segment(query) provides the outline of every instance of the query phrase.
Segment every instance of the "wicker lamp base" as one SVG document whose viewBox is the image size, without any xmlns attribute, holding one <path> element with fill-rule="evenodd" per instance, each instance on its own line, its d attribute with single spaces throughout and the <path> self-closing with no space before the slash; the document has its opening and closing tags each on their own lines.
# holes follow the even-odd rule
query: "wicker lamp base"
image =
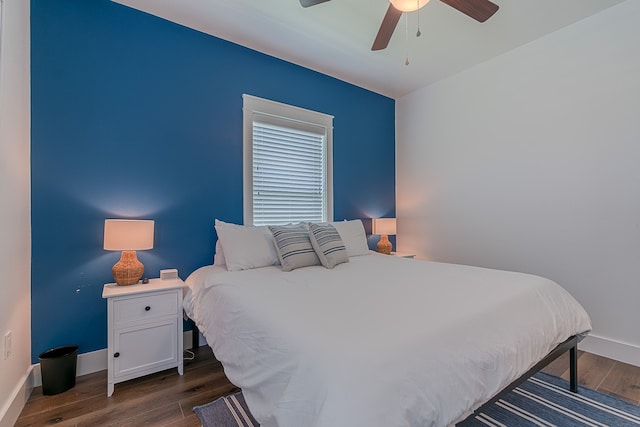
<svg viewBox="0 0 640 427">
<path fill-rule="evenodd" d="M 130 285 L 137 284 L 144 272 L 144 266 L 137 258 L 136 251 L 123 251 L 120 260 L 112 267 L 112 272 L 117 285 Z"/>
<path fill-rule="evenodd" d="M 388 236 L 386 235 L 381 235 L 380 240 L 377 245 L 377 251 L 380 253 L 389 255 L 391 253 L 392 249 L 392 245 L 390 241 L 388 240 Z"/>
</svg>

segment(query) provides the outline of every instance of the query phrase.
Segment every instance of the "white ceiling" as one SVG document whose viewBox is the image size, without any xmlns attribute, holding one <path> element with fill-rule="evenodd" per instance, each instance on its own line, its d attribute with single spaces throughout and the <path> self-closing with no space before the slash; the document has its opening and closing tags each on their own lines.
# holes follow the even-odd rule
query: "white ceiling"
<svg viewBox="0 0 640 427">
<path fill-rule="evenodd" d="M 370 49 L 388 5 L 388 0 L 334 0 L 308 8 L 302 8 L 297 0 L 113 0 L 120 3 L 215 36 L 335 77 L 393 98 L 396 98 L 578 21 L 625 0 L 491 0 L 501 7 L 492 18 L 481 24 L 437 0 L 431 0 L 420 12 L 421 37 L 416 39 L 417 13 L 409 14 L 409 44 L 405 43 L 404 17 L 400 22 L 386 50 L 373 53 Z M 410 64 L 406 67 L 405 60 L 407 46 Z"/>
</svg>

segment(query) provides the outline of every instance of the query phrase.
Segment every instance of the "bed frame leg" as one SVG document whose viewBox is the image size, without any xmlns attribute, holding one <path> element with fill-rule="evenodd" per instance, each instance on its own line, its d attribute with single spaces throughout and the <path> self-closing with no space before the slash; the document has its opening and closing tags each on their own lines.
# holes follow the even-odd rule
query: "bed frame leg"
<svg viewBox="0 0 640 427">
<path fill-rule="evenodd" d="M 199 330 L 195 323 L 195 322 L 192 321 L 192 347 L 193 349 L 197 349 L 200 345 L 199 340 Z"/>
<path fill-rule="evenodd" d="M 577 367 L 578 357 L 577 346 L 570 347 L 570 390 L 575 393 L 579 392 L 578 391 L 577 378 Z"/>
<path fill-rule="evenodd" d="M 478 408 L 464 420 L 457 424 L 456 427 L 461 427 L 470 424 L 474 417 L 502 398 L 512 390 L 532 376 L 561 355 L 565 354 L 569 349 L 570 355 L 570 390 L 575 393 L 578 393 L 577 378 L 577 365 L 578 357 L 577 346 L 578 340 L 577 336 L 573 336 L 560 344 L 539 362 L 493 397 Z"/>
</svg>

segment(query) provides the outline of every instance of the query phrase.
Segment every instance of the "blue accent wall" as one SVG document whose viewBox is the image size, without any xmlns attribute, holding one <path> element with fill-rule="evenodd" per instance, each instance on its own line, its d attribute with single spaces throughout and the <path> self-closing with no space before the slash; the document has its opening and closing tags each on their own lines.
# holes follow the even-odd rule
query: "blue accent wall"
<svg viewBox="0 0 640 427">
<path fill-rule="evenodd" d="M 183 280 L 192 270 L 212 262 L 215 238 L 213 218 L 242 223 L 242 94 L 245 93 L 334 115 L 334 210 L 335 220 L 395 215 L 395 135 L 394 100 L 336 79 L 105 0 L 31 0 L 32 153 L 32 359 L 53 346 L 79 344 L 81 353 L 106 348 L 106 302 L 101 297 L 103 283 L 112 282 L 111 268 L 120 254 L 102 250 L 103 219 L 112 217 L 155 219 L 155 249 L 138 253 L 147 277 L 157 277 L 162 268 L 177 268 Z"/>
</svg>

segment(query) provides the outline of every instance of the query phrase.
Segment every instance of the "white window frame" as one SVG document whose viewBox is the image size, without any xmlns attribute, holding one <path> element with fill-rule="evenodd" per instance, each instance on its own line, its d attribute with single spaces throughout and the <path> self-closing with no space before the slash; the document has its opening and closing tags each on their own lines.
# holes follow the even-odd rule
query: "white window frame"
<svg viewBox="0 0 640 427">
<path fill-rule="evenodd" d="M 325 188 L 324 209 L 326 217 L 323 221 L 333 221 L 333 152 L 332 148 L 333 116 L 249 95 L 243 93 L 243 209 L 244 225 L 253 225 L 253 124 L 256 113 L 262 117 L 269 116 L 273 118 L 275 122 L 288 122 L 292 124 L 292 128 L 306 128 L 315 129 L 322 128 L 325 132 L 326 155 L 325 170 Z"/>
<path fill-rule="evenodd" d="M 3 12 L 4 6 L 4 0 L 0 0 L 0 95 L 2 91 L 2 54 L 3 48 L 2 50 L 3 40 L 3 22 L 4 16 Z"/>
</svg>

